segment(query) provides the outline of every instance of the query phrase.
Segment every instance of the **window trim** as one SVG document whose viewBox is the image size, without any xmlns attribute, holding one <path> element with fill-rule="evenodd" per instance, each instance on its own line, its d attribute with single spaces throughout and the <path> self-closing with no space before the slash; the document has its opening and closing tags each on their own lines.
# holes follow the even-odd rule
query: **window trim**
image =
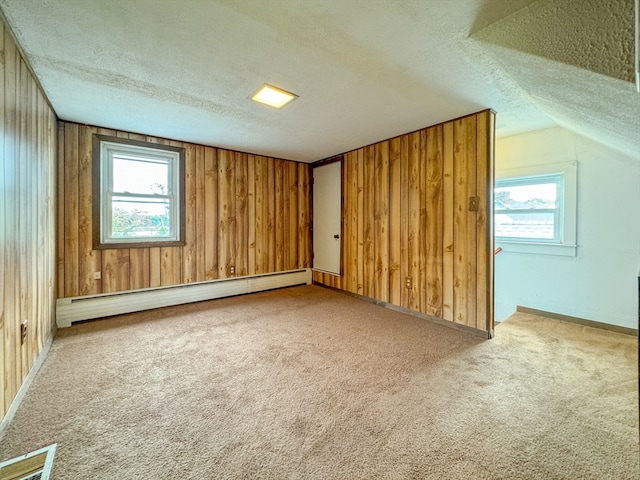
<svg viewBox="0 0 640 480">
<path fill-rule="evenodd" d="M 165 247 L 185 246 L 184 236 L 185 232 L 185 148 L 127 139 L 98 134 L 93 134 L 92 145 L 92 165 L 93 169 L 92 182 L 92 226 L 93 248 L 98 249 Z M 102 236 L 102 210 L 105 193 L 103 187 L 103 173 L 102 146 L 103 142 L 128 146 L 140 147 L 160 151 L 178 153 L 178 176 L 177 180 L 178 192 L 172 196 L 177 197 L 177 223 L 176 227 L 177 239 L 173 240 L 162 239 L 151 240 L 147 237 L 142 240 L 133 239 L 117 242 L 104 242 Z M 134 195 L 138 197 L 143 195 Z"/>
<path fill-rule="evenodd" d="M 559 240 L 552 241 L 517 239 L 510 239 L 494 236 L 496 247 L 501 247 L 503 251 L 508 252 L 540 254 L 567 256 L 576 256 L 577 250 L 577 162 L 557 163 L 496 171 L 496 186 L 499 180 L 518 178 L 550 176 L 556 174 L 562 174 L 564 178 L 564 194 L 560 202 L 562 222 Z"/>
</svg>

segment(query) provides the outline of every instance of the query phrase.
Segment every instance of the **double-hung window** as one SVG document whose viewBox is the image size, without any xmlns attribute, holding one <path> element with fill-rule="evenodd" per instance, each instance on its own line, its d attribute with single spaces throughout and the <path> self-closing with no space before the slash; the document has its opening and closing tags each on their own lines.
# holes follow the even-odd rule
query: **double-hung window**
<svg viewBox="0 0 640 480">
<path fill-rule="evenodd" d="M 496 239 L 515 241 L 533 241 L 545 243 L 561 243 L 563 239 L 563 232 L 562 227 L 563 219 L 564 173 L 551 174 L 526 177 L 520 177 L 497 180 L 494 193 L 495 225 L 495 233 Z"/>
<path fill-rule="evenodd" d="M 94 163 L 94 185 L 94 247 L 101 248 L 183 245 L 184 217 L 183 213 L 184 185 L 184 149 L 99 135 L 94 135 L 93 149 Z"/>
<path fill-rule="evenodd" d="M 495 243 L 504 250 L 525 253 L 539 253 L 575 256 L 576 242 L 576 163 L 567 163 L 517 169 L 497 173 L 494 192 L 494 223 Z"/>
</svg>

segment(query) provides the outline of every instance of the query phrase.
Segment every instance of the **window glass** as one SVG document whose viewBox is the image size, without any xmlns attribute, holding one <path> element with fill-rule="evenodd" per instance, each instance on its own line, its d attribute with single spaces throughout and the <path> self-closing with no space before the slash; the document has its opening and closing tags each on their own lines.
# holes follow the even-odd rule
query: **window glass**
<svg viewBox="0 0 640 480">
<path fill-rule="evenodd" d="M 495 238 L 529 241 L 560 242 L 562 238 L 562 210 L 563 174 L 548 175 L 532 177 L 512 178 L 497 181 L 494 194 L 495 226 Z"/>
<path fill-rule="evenodd" d="M 168 161 L 156 162 L 141 160 L 114 155 L 113 162 L 113 190 L 117 192 L 123 192 L 149 194 L 164 194 L 169 193 L 169 165 Z"/>
<path fill-rule="evenodd" d="M 136 200 L 129 197 L 113 196 L 111 202 L 111 233 L 113 238 L 167 237 L 171 237 L 171 203 L 165 199 L 157 199 L 153 200 L 145 199 Z"/>
<path fill-rule="evenodd" d="M 100 217 L 94 219 L 94 245 L 98 248 L 115 248 L 146 244 L 159 245 L 183 245 L 182 233 L 185 219 L 181 218 L 181 206 L 184 196 L 184 179 L 183 174 L 184 150 L 179 148 L 96 135 L 94 139 L 94 166 L 100 173 L 99 179 L 94 182 L 94 211 Z"/>
</svg>

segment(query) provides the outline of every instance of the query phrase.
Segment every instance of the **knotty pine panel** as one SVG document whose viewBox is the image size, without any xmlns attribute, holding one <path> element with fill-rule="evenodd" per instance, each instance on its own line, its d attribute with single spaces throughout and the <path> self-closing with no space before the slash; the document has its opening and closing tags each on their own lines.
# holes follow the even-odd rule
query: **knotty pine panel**
<svg viewBox="0 0 640 480">
<path fill-rule="evenodd" d="M 492 231 L 493 205 L 492 201 L 494 114 L 488 110 L 348 152 L 343 157 L 343 199 L 342 224 L 343 244 L 342 259 L 343 271 L 341 277 L 315 271 L 312 278 L 315 282 L 396 305 L 414 311 L 487 332 L 493 329 L 493 248 Z M 478 211 L 469 211 L 469 199 L 473 196 L 479 196 Z M 405 286 L 408 278 L 412 288 Z"/>
<path fill-rule="evenodd" d="M 56 261 L 55 228 L 58 220 L 55 209 L 57 121 L 55 115 L 21 55 L 12 36 L 4 23 L 0 21 L 0 113 L 0 259 L 0 380 L 0 421 L 4 416 L 55 327 Z M 26 337 L 22 342 L 20 325 L 24 319 L 28 322 Z"/>
<path fill-rule="evenodd" d="M 58 264 L 62 273 L 58 293 L 60 298 L 177 284 L 310 267 L 311 243 L 310 165 L 137 134 L 111 130 L 61 121 L 59 128 L 58 223 Z M 185 216 L 185 245 L 181 247 L 160 247 L 93 250 L 90 238 L 92 219 L 91 162 L 83 161 L 91 152 L 91 140 L 94 133 L 181 147 L 185 147 Z M 92 279 L 95 271 L 101 271 L 101 279 Z"/>
</svg>

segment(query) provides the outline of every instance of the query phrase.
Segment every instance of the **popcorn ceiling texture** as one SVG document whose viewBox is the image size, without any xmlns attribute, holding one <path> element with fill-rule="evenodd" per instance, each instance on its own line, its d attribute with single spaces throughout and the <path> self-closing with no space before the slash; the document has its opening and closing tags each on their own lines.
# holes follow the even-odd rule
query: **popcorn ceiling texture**
<svg viewBox="0 0 640 480">
<path fill-rule="evenodd" d="M 628 0 L 540 0 L 486 29 L 478 38 L 515 50 L 566 64 L 629 82 L 634 82 L 634 13 L 633 2 Z"/>
<path fill-rule="evenodd" d="M 624 153 L 636 159 L 640 159 L 640 95 L 634 90 L 634 3 L 628 0 L 540 0 L 478 32 L 473 35 L 522 89 L 528 93 L 535 104 L 559 125 Z"/>
<path fill-rule="evenodd" d="M 637 158 L 640 154 L 640 97 L 633 86 L 633 0 L 472 0 L 460 1 L 370 0 L 366 2 L 329 0 L 279 0 L 268 4 L 238 0 L 193 0 L 189 2 L 112 0 L 108 2 L 15 0 L 0 0 L 0 10 L 10 25 L 60 119 L 300 161 L 314 161 L 487 108 L 496 110 L 499 137 L 559 125 Z M 280 112 L 251 102 L 249 96 L 265 81 L 299 94 L 300 98 Z"/>
</svg>

